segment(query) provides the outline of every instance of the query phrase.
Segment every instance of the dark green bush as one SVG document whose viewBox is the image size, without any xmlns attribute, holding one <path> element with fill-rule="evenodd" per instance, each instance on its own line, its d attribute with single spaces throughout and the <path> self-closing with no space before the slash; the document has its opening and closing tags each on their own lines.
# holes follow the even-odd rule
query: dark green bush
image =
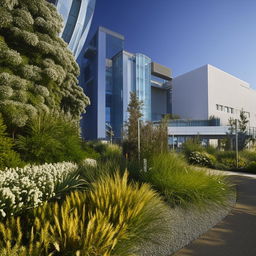
<svg viewBox="0 0 256 256">
<path fill-rule="evenodd" d="M 247 170 L 251 172 L 256 173 L 256 161 L 254 161 L 250 162 L 246 167 L 246 171 Z"/>
<path fill-rule="evenodd" d="M 20 155 L 12 149 L 14 145 L 13 141 L 14 140 L 7 136 L 6 129 L 6 125 L 5 127 L 1 114 L 0 117 L 0 169 L 4 169 L 6 167 L 10 167 L 8 168 L 15 167 L 21 167 L 25 165 L 25 163 L 20 159 Z"/>
<path fill-rule="evenodd" d="M 24 136 L 19 136 L 16 143 L 17 147 L 23 158 L 26 162 L 41 164 L 46 162 L 51 163 L 66 161 L 73 161 L 78 162 L 83 160 L 86 155 L 81 146 L 81 139 L 79 134 L 79 130 L 76 123 L 70 118 L 66 116 L 58 114 L 50 113 L 52 114 L 42 114 L 38 115 L 30 121 L 26 129 Z"/>
</svg>

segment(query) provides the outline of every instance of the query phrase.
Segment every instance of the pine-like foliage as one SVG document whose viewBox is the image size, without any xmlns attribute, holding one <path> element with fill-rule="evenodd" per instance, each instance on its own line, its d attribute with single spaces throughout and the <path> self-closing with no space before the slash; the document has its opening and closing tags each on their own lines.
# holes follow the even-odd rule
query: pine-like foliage
<svg viewBox="0 0 256 256">
<path fill-rule="evenodd" d="M 32 117 L 40 110 L 46 112 L 50 110 L 60 111 L 61 110 L 72 115 L 74 119 L 79 119 L 80 114 L 84 112 L 85 108 L 89 102 L 82 89 L 78 84 L 77 76 L 79 75 L 79 68 L 71 52 L 67 47 L 67 45 L 59 36 L 62 26 L 62 22 L 60 17 L 57 13 L 55 6 L 44 0 L 0 0 L 0 110 L 9 129 L 14 131 L 19 127 L 23 127 L 31 117 Z"/>
<path fill-rule="evenodd" d="M 0 170 L 5 168 L 6 167 L 13 167 L 22 166 L 23 164 L 21 160 L 20 159 L 19 154 L 15 152 L 12 150 L 13 144 L 13 140 L 7 136 L 6 129 L 6 127 L 3 122 L 1 115 L 0 116 Z"/>
</svg>

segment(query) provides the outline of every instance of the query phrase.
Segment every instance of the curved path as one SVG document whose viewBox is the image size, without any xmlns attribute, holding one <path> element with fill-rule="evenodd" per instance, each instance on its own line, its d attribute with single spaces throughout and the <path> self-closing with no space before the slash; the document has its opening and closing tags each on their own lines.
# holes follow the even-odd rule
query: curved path
<svg viewBox="0 0 256 256">
<path fill-rule="evenodd" d="M 173 255 L 178 256 L 256 256 L 256 175 L 235 174 L 228 172 L 233 183 L 237 184 L 237 202 L 235 206 L 228 216 L 227 216 L 218 224 L 187 246 Z"/>
</svg>

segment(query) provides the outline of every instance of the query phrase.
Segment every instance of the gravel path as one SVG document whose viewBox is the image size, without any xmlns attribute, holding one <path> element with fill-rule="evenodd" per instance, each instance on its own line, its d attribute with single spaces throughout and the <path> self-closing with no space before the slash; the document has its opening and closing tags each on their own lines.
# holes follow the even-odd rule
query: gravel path
<svg viewBox="0 0 256 256">
<path fill-rule="evenodd" d="M 166 211 L 166 216 L 165 220 L 167 233 L 166 231 L 162 236 L 157 237 L 158 244 L 146 243 L 142 245 L 143 250 L 141 250 L 139 255 L 144 256 L 169 256 L 190 243 L 192 241 L 196 239 L 222 220 L 230 212 L 236 201 L 236 195 L 234 194 L 230 199 L 226 208 L 224 207 L 209 206 L 208 208 L 203 210 L 199 210 L 195 208 L 185 209 L 179 207 L 173 208 L 168 208 Z M 180 254 L 183 255 L 188 255 L 186 254 Z M 208 254 L 203 254 L 205 256 Z M 217 254 L 214 256 L 218 256 Z"/>
<path fill-rule="evenodd" d="M 256 256 L 256 181 L 256 175 L 227 172 L 224 173 L 231 176 L 232 181 L 237 185 L 237 202 L 235 206 L 228 216 L 207 232 L 187 246 L 175 254 L 175 256 Z"/>
</svg>

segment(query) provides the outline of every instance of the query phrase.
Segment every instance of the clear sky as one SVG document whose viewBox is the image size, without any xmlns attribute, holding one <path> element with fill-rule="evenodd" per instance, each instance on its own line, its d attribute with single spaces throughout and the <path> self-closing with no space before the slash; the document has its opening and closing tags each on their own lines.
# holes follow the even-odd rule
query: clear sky
<svg viewBox="0 0 256 256">
<path fill-rule="evenodd" d="M 100 25 L 104 26 L 125 36 L 125 50 L 135 53 L 139 52 L 147 55 L 157 62 L 172 68 L 174 77 L 181 74 L 206 64 L 211 64 L 249 83 L 256 90 L 256 0 L 97 0 L 95 12 L 90 34 Z"/>
</svg>

